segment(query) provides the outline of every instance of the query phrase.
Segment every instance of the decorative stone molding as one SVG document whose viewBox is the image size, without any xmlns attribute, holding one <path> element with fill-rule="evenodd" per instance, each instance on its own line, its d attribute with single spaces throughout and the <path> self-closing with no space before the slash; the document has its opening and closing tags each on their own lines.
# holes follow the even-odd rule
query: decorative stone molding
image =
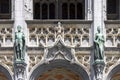
<svg viewBox="0 0 120 80">
<path fill-rule="evenodd" d="M 12 74 L 13 72 L 13 55 L 5 54 L 4 55 L 0 55 L 0 63 L 1 65 L 5 65 L 9 70 Z"/>
<path fill-rule="evenodd" d="M 120 43 L 120 24 L 119 23 L 111 22 L 106 22 L 106 47 L 117 47 Z"/>
<path fill-rule="evenodd" d="M 89 52 L 82 51 L 84 52 L 77 52 L 75 53 L 75 57 L 76 57 L 80 65 L 81 63 L 82 67 L 83 65 L 84 67 L 90 74 L 90 59 L 91 57 Z"/>
<path fill-rule="evenodd" d="M 31 54 L 33 55 L 28 55 L 29 59 L 29 63 L 28 72 L 30 72 L 33 68 L 33 67 L 37 65 L 42 61 L 43 55 L 44 54 L 39 54 L 35 55 L 37 54 Z"/>
<path fill-rule="evenodd" d="M 44 53 L 45 48 L 51 48 L 55 46 L 55 44 L 57 44 L 55 48 L 59 46 L 57 46 L 58 44 L 56 43 L 60 43 L 60 47 L 65 46 L 69 47 L 67 49 L 69 50 L 62 52 L 64 51 L 56 51 L 57 56 L 50 60 L 58 60 L 58 59 L 62 60 L 66 60 L 68 59 L 64 57 L 63 53 L 69 51 L 67 52 L 71 51 L 70 48 L 74 49 L 72 50 L 75 55 L 75 57 L 78 61 L 79 64 L 83 66 L 88 73 L 89 75 L 90 73 L 90 61 L 91 57 L 90 52 L 91 48 L 90 44 L 91 38 L 91 27 L 90 29 L 91 23 L 89 22 L 84 21 L 78 22 L 80 21 L 74 23 L 74 22 L 61 21 L 61 25 L 57 23 L 59 21 L 48 21 L 44 22 L 40 21 L 29 21 L 28 23 L 28 27 L 27 29 L 29 30 L 27 39 L 29 44 L 28 45 L 28 56 L 29 60 L 28 69 L 28 74 L 34 69 L 32 68 L 36 66 L 39 64 L 43 61 L 45 52 Z M 119 41 L 120 35 L 120 30 L 119 32 L 120 26 L 120 25 L 119 21 L 107 21 L 105 22 L 106 30 L 106 38 L 105 59 L 105 63 L 106 65 L 104 70 L 104 74 L 105 76 L 116 66 L 120 63 L 120 50 L 119 45 L 120 39 Z M 1 44 L 0 51 L 0 61 L 1 65 L 3 65 L 8 68 L 8 69 L 13 75 L 13 66 L 14 68 L 13 61 L 13 37 L 13 22 L 11 21 L 0 21 L 0 46 Z M 8 46 L 7 39 L 10 43 Z M 70 58 L 68 61 L 69 61 L 72 59 Z M 58 38 L 61 38 L 59 41 Z M 34 41 L 33 42 L 33 43 L 30 42 Z M 35 43 L 34 45 L 32 44 Z M 87 37 L 84 37 L 85 36 Z M 59 53 L 61 54 L 58 54 Z"/>
<path fill-rule="evenodd" d="M 12 32 L 13 32 L 12 28 L 12 24 L 0 24 L 0 43 L 1 47 L 12 47 L 13 45 L 13 39 Z"/>
<path fill-rule="evenodd" d="M 105 52 L 105 54 L 106 56 L 105 56 L 105 64 L 107 65 L 105 66 L 105 73 L 108 74 L 110 70 L 112 69 L 115 65 L 118 65 L 120 63 L 120 52 L 119 49 L 115 51 L 113 51 L 115 48 L 112 48 L 111 50 Z M 111 51 L 112 50 L 112 51 Z"/>
<path fill-rule="evenodd" d="M 91 35 L 90 37 L 91 31 L 90 33 L 91 28 L 91 24 L 86 24 L 82 23 L 80 24 L 76 23 L 78 24 L 62 23 L 61 21 L 61 24 L 49 24 L 49 22 L 45 24 L 40 23 L 38 24 L 39 23 L 35 24 L 28 24 L 29 38 L 29 46 L 35 46 L 37 47 L 42 44 L 44 46 L 51 46 L 51 44 L 54 44 L 56 42 L 57 38 L 58 35 L 60 34 L 62 38 L 62 39 L 66 45 L 71 46 L 86 47 L 90 47 L 90 39 Z"/>
</svg>

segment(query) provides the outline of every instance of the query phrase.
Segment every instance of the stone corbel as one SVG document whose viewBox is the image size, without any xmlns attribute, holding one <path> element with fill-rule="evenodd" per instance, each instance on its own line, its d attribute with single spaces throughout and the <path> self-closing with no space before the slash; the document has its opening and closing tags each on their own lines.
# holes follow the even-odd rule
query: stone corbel
<svg viewBox="0 0 120 80">
<path fill-rule="evenodd" d="M 21 62 L 20 64 L 20 62 L 16 62 L 15 64 L 14 62 L 14 72 L 15 72 L 14 76 L 15 80 L 27 80 L 26 70 L 27 64 L 25 62 Z"/>
<path fill-rule="evenodd" d="M 105 65 L 104 61 L 95 61 L 93 65 L 94 68 L 95 80 L 103 80 L 103 72 Z"/>
</svg>

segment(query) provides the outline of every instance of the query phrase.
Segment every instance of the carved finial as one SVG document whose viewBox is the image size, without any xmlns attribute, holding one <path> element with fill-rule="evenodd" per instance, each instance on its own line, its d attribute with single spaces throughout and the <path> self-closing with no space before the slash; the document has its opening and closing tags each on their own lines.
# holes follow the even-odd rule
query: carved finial
<svg viewBox="0 0 120 80">
<path fill-rule="evenodd" d="M 58 33 L 61 33 L 62 32 L 61 23 L 62 22 L 58 22 Z"/>
<path fill-rule="evenodd" d="M 62 27 L 61 22 L 58 22 L 56 27 L 57 35 L 57 36 L 61 36 L 63 28 Z"/>
<path fill-rule="evenodd" d="M 61 22 L 58 22 L 58 26 L 61 27 Z"/>
</svg>

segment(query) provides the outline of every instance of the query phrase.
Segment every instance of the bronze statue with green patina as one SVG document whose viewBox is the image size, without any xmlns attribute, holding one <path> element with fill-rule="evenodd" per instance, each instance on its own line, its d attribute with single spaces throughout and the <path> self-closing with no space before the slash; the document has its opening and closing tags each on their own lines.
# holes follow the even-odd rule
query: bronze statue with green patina
<svg viewBox="0 0 120 80">
<path fill-rule="evenodd" d="M 15 44 L 14 42 L 15 50 L 15 57 L 16 61 L 24 61 L 25 53 L 25 37 L 24 33 L 20 30 L 22 29 L 20 25 L 18 26 L 17 27 L 17 32 L 15 32 Z"/>
<path fill-rule="evenodd" d="M 94 60 L 99 62 L 100 61 L 104 61 L 104 42 L 105 42 L 103 34 L 102 35 L 100 27 L 97 27 L 97 33 L 95 34 L 94 45 Z"/>
</svg>

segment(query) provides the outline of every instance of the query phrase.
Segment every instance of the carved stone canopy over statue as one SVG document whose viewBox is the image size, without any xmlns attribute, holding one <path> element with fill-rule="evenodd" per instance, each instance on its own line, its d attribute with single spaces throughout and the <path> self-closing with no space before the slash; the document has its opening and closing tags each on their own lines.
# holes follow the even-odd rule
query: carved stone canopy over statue
<svg viewBox="0 0 120 80">
<path fill-rule="evenodd" d="M 15 59 L 16 61 L 20 61 L 24 60 L 25 52 L 25 36 L 23 32 L 20 30 L 22 29 L 20 25 L 18 25 L 17 28 L 17 32 L 15 32 L 15 41 L 14 45 L 15 49 Z"/>
<path fill-rule="evenodd" d="M 97 61 L 103 61 L 104 59 L 104 42 L 105 42 L 103 34 L 101 32 L 100 27 L 97 27 L 97 31 L 99 31 L 95 34 L 94 45 L 94 60 Z"/>
</svg>

